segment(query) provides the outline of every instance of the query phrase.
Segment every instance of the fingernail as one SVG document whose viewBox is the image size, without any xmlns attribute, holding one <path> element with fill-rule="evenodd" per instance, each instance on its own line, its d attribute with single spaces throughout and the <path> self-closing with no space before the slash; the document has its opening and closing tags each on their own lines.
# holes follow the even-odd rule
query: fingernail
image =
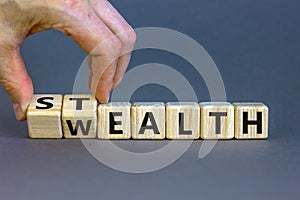
<svg viewBox="0 0 300 200">
<path fill-rule="evenodd" d="M 103 98 L 103 101 L 101 103 L 105 104 L 108 103 L 109 99 L 109 97 L 104 100 Z"/>
<path fill-rule="evenodd" d="M 109 95 L 108 97 L 104 98 L 106 97 L 98 98 L 99 103 L 104 104 L 108 103 L 109 99 Z"/>
<path fill-rule="evenodd" d="M 25 120 L 26 116 L 25 118 L 25 109 L 23 110 L 21 105 L 20 107 L 20 104 L 15 103 L 14 102 L 13 107 L 15 114 L 17 120 L 21 121 Z"/>
</svg>

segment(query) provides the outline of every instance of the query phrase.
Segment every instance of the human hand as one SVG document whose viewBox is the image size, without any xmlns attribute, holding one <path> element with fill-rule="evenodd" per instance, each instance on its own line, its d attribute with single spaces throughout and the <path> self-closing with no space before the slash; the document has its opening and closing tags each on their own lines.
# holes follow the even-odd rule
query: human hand
<svg viewBox="0 0 300 200">
<path fill-rule="evenodd" d="M 126 70 L 130 60 L 131 52 L 135 44 L 136 36 L 132 28 L 107 0 L 102 0 L 0 0 L 0 82 L 10 97 L 13 104 L 15 115 L 18 120 L 25 120 L 26 116 L 26 109 L 33 95 L 33 87 L 32 82 L 27 72 L 22 58 L 20 54 L 20 46 L 26 37 L 35 33 L 53 28 L 60 31 L 66 35 L 70 35 L 77 44 L 89 54 L 88 61 L 91 71 L 89 78 L 89 84 L 92 91 L 100 103 L 107 103 L 111 89 L 117 85 L 121 80 Z"/>
</svg>

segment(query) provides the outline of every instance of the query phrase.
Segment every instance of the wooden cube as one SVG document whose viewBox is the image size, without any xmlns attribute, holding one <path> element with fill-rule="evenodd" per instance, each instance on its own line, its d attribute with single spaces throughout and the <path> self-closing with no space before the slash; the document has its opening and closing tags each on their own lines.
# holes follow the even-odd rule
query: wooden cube
<svg viewBox="0 0 300 200">
<path fill-rule="evenodd" d="M 235 110 L 235 138 L 240 139 L 263 139 L 268 138 L 268 107 L 262 103 L 258 103 L 255 102 L 251 103 L 233 103 Z"/>
<path fill-rule="evenodd" d="M 114 102 L 112 103 L 104 104 L 100 104 L 98 107 L 98 127 L 97 134 L 99 139 L 128 139 L 131 137 L 130 120 L 130 112 L 131 104 L 128 102 Z"/>
<path fill-rule="evenodd" d="M 201 120 L 200 125 L 200 134 L 202 139 L 232 139 L 234 136 L 234 108 L 230 103 L 226 102 L 203 102 L 199 104 L 200 108 L 200 116 Z"/>
<path fill-rule="evenodd" d="M 200 115 L 200 111 L 199 107 L 197 103 L 181 102 L 171 102 L 166 104 L 166 137 L 169 139 L 198 139 L 200 135 L 199 128 L 200 121 L 199 117 Z"/>
<path fill-rule="evenodd" d="M 165 137 L 165 107 L 164 103 L 160 102 L 148 102 L 150 103 L 142 102 L 137 102 L 132 104 L 131 111 L 131 122 L 132 138 L 135 139 L 164 139 Z"/>
<path fill-rule="evenodd" d="M 84 95 L 75 94 L 73 95 L 65 95 L 63 100 L 62 119 L 63 130 L 65 138 L 96 138 L 97 122 L 97 101 L 93 95 L 88 94 Z"/>
<path fill-rule="evenodd" d="M 39 95 L 34 95 L 31 102 L 28 107 L 27 112 L 27 120 L 29 136 L 31 138 L 62 138 L 63 133 L 62 132 L 61 119 L 62 99 L 62 95 L 46 94 L 41 94 Z"/>
</svg>

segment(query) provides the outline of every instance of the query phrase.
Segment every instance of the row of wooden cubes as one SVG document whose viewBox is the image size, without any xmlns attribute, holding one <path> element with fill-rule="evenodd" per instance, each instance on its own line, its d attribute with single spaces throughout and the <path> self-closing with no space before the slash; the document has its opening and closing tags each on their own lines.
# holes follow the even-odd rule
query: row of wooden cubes
<svg viewBox="0 0 300 200">
<path fill-rule="evenodd" d="M 29 133 L 29 137 L 34 138 L 75 138 L 122 139 L 198 139 L 230 139 L 234 138 L 241 139 L 263 139 L 268 137 L 268 107 L 261 103 L 235 103 L 231 104 L 227 102 L 205 102 L 201 103 L 181 102 L 168 103 L 156 102 L 137 102 L 131 104 L 127 102 L 117 102 L 98 105 L 97 101 L 92 95 L 76 94 L 62 96 L 62 95 L 45 94 L 43 95 L 34 95 L 27 111 L 27 120 Z"/>
</svg>

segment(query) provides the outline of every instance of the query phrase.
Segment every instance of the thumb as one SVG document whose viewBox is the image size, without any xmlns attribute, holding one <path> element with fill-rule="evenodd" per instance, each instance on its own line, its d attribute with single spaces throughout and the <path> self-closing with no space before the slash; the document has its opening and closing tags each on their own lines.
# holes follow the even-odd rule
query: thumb
<svg viewBox="0 0 300 200">
<path fill-rule="evenodd" d="M 27 107 L 30 102 L 33 95 L 33 87 L 32 82 L 30 78 L 27 73 L 23 60 L 20 54 L 20 48 L 18 48 L 11 50 L 4 49 L 0 47 L 0 82 L 8 94 L 13 104 L 15 115 L 18 120 L 22 121 L 26 119 L 26 113 Z"/>
</svg>

